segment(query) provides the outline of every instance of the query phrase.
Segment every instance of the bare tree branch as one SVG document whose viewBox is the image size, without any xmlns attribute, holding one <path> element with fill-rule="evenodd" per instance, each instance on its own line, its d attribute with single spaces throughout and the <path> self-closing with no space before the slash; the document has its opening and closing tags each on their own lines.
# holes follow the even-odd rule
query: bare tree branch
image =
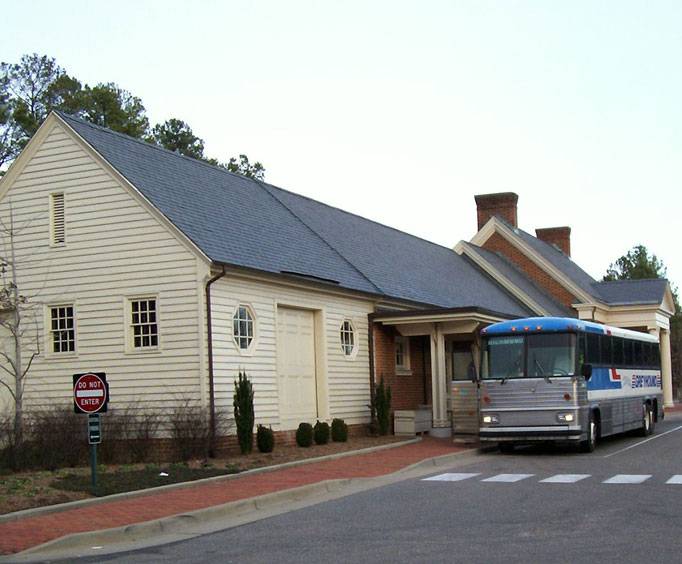
<svg viewBox="0 0 682 564">
<path fill-rule="evenodd" d="M 16 401 L 16 397 L 15 393 L 9 385 L 1 379 L 0 380 L 0 384 L 6 388 L 9 392 L 13 399 Z"/>
<path fill-rule="evenodd" d="M 0 364 L 0 368 L 8 372 L 10 375 L 15 376 L 17 372 L 16 371 L 16 367 L 12 358 L 4 352 L 0 351 L 0 357 L 4 358 L 5 361 L 9 363 L 12 369 L 12 370 Z"/>
<path fill-rule="evenodd" d="M 32 363 L 36 356 L 38 356 L 39 352 L 33 352 L 28 362 L 26 367 L 21 376 L 22 381 L 30 369 Z"/>
</svg>

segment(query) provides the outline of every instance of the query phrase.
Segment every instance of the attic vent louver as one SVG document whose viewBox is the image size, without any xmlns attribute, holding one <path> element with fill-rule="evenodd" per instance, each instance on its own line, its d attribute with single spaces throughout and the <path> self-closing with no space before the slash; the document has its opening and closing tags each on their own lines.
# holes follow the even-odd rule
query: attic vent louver
<svg viewBox="0 0 682 564">
<path fill-rule="evenodd" d="M 63 193 L 56 193 L 51 195 L 50 215 L 51 223 L 51 243 L 54 245 L 63 245 L 65 242 L 65 199 Z"/>
</svg>

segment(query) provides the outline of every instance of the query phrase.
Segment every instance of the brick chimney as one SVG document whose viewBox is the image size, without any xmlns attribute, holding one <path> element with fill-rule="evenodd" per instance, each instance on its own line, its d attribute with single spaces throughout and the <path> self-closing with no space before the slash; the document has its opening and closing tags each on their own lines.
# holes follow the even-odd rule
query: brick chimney
<svg viewBox="0 0 682 564">
<path fill-rule="evenodd" d="M 517 227 L 517 209 L 518 195 L 511 192 L 498 193 L 475 195 L 475 199 L 477 207 L 478 231 L 482 228 L 492 216 L 497 215 L 509 223 L 514 227 Z"/>
<path fill-rule="evenodd" d="M 540 228 L 535 230 L 537 238 L 547 243 L 556 247 L 566 255 L 571 257 L 570 238 L 571 228 L 567 226 L 562 227 Z"/>
</svg>

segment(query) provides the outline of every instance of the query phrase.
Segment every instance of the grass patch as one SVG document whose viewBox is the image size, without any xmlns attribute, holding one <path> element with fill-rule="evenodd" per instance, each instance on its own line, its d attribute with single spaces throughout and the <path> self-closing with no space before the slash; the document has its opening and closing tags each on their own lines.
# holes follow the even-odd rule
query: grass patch
<svg viewBox="0 0 682 564">
<path fill-rule="evenodd" d="M 181 464 L 164 467 L 149 465 L 142 469 L 98 473 L 98 496 L 103 496 L 183 482 L 192 481 L 216 476 L 236 473 L 236 469 L 230 467 L 223 469 L 213 467 L 193 468 Z M 83 474 L 69 473 L 52 481 L 51 487 L 60 490 L 89 493 L 91 488 L 91 474 Z M 160 475 L 167 472 L 168 476 Z"/>
</svg>

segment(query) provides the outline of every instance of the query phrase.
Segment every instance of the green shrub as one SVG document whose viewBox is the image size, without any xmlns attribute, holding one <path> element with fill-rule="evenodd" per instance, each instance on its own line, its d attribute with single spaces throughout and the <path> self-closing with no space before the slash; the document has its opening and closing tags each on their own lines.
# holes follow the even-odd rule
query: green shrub
<svg viewBox="0 0 682 564">
<path fill-rule="evenodd" d="M 272 429 L 259 424 L 257 428 L 257 445 L 259 452 L 264 453 L 268 453 L 273 451 L 275 443 L 275 438 Z"/>
<path fill-rule="evenodd" d="M 314 439 L 315 443 L 319 445 L 328 443 L 330 435 L 330 429 L 329 424 L 325 422 L 321 422 L 318 420 L 314 427 Z"/>
<path fill-rule="evenodd" d="M 311 446 L 313 442 L 313 426 L 309 423 L 301 423 L 298 428 L 296 432 L 296 442 L 298 446 L 306 448 Z"/>
<path fill-rule="evenodd" d="M 348 438 L 348 427 L 345 423 L 343 419 L 336 418 L 332 420 L 331 431 L 331 437 L 334 442 L 346 442 Z"/>
<path fill-rule="evenodd" d="M 254 409 L 253 402 L 254 398 L 254 394 L 252 386 L 245 373 L 240 371 L 238 379 L 235 383 L 234 399 L 233 403 L 234 407 L 234 417 L 237 428 L 237 435 L 240 448 L 242 454 L 250 453 L 252 451 L 253 443 Z"/>
<path fill-rule="evenodd" d="M 391 395 L 391 390 L 390 386 L 386 387 L 382 377 L 380 384 L 376 387 L 374 397 L 374 402 L 376 410 L 378 429 L 379 435 L 387 435 L 390 428 L 390 417 Z"/>
</svg>

